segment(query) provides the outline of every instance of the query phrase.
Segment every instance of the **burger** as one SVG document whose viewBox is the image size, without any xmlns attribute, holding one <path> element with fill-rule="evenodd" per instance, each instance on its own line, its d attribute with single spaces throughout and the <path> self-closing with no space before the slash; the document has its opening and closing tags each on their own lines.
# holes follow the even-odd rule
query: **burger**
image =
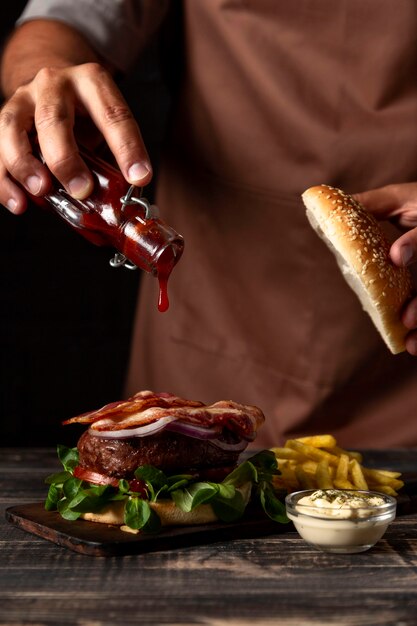
<svg viewBox="0 0 417 626">
<path fill-rule="evenodd" d="M 67 521 L 81 518 L 94 522 L 118 525 L 124 530 L 150 532 L 158 531 L 162 526 L 203 524 L 216 521 L 231 522 L 243 516 L 249 504 L 256 500 L 265 514 L 279 522 L 287 522 L 285 508 L 273 486 L 273 478 L 279 473 L 275 455 L 266 449 L 239 463 L 240 457 L 250 442 L 254 441 L 259 427 L 263 424 L 265 417 L 259 408 L 224 400 L 207 406 L 199 401 L 184 399 L 168 393 L 157 393 L 146 390 L 138 393 L 127 400 L 109 404 L 97 410 L 66 420 L 64 424 L 89 425 L 80 437 L 76 448 L 58 447 L 58 455 L 64 470 L 48 477 L 49 490 L 45 504 L 46 510 L 57 510 Z"/>
<path fill-rule="evenodd" d="M 390 351 L 395 354 L 405 351 L 405 338 L 409 331 L 402 322 L 401 317 L 405 305 L 414 295 L 411 274 L 408 268 L 395 266 L 390 258 L 390 243 L 380 223 L 358 202 L 351 196 L 338 189 L 325 185 L 319 185 L 306 190 L 302 196 L 306 209 L 306 215 L 311 225 L 333 253 L 344 277 L 359 299 L 363 308 L 369 315 Z"/>
</svg>

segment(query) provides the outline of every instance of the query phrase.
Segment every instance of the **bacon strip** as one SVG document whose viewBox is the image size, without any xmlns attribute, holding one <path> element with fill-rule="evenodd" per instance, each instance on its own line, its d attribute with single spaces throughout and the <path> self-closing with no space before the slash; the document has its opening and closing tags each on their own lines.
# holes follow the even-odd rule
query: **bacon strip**
<svg viewBox="0 0 417 626">
<path fill-rule="evenodd" d="M 168 409 L 177 406 L 186 407 L 184 406 L 196 407 L 205 406 L 202 402 L 187 400 L 168 393 L 156 393 L 146 390 L 137 393 L 127 400 L 110 403 L 97 410 L 91 411 L 69 419 L 63 422 L 64 425 L 74 423 L 79 423 L 90 424 L 104 417 L 111 417 L 120 418 L 124 416 L 128 417 L 131 415 L 139 414 L 149 408 L 155 407 Z M 154 418 L 147 420 L 144 418 L 143 425 L 156 420 Z M 139 425 L 143 422 L 141 422 L 135 425 Z"/>
<path fill-rule="evenodd" d="M 109 404 L 97 410 L 66 420 L 63 424 L 80 423 L 91 424 L 92 430 L 105 431 L 111 430 L 116 431 L 143 426 L 154 422 L 163 417 L 171 416 L 183 422 L 210 428 L 218 427 L 220 433 L 223 428 L 227 428 L 241 437 L 250 441 L 255 438 L 257 430 L 263 423 L 265 418 L 261 410 L 254 406 L 243 405 L 232 401 L 220 401 L 210 405 L 205 405 L 201 402 L 188 400 L 169 394 L 162 393 L 158 394 L 147 390 L 138 393 L 127 400 Z"/>
</svg>

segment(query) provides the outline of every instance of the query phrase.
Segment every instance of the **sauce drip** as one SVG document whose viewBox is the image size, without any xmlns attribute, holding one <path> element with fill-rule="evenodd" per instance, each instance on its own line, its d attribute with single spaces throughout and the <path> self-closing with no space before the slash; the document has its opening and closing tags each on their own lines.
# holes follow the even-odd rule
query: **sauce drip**
<svg viewBox="0 0 417 626">
<path fill-rule="evenodd" d="M 159 288 L 158 309 L 160 312 L 164 312 L 169 309 L 168 286 L 168 280 L 173 269 L 177 261 L 175 257 L 175 250 L 171 247 L 167 247 L 160 256 L 157 263 L 157 276 L 159 283 Z"/>
<path fill-rule="evenodd" d="M 158 311 L 163 312 L 168 311 L 169 305 L 169 301 L 167 287 L 168 281 L 168 277 L 160 274 L 158 277 L 159 285 Z"/>
</svg>

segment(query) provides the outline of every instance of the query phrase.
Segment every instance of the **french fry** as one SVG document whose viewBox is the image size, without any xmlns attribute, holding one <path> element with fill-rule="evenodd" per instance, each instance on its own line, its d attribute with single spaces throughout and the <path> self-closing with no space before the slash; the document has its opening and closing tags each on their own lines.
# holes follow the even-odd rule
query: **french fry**
<svg viewBox="0 0 417 626">
<path fill-rule="evenodd" d="M 280 478 L 290 487 L 290 490 L 297 490 L 299 487 L 299 482 L 296 475 L 295 468 L 288 465 L 287 466 L 280 468 L 281 474 Z"/>
<path fill-rule="evenodd" d="M 314 447 L 323 448 L 333 448 L 336 444 L 336 440 L 333 435 L 325 434 L 323 435 L 318 435 L 302 437 L 296 440 L 300 442 Z"/>
<path fill-rule="evenodd" d="M 349 463 L 350 470 L 353 484 L 354 484 L 355 488 L 362 490 L 369 490 L 369 487 L 365 479 L 362 469 L 360 465 L 356 459 L 352 459 Z"/>
<path fill-rule="evenodd" d="M 348 476 L 349 468 L 349 458 L 347 454 L 342 453 L 339 458 L 338 466 L 337 467 L 335 480 L 338 481 L 346 481 Z"/>
<path fill-rule="evenodd" d="M 341 456 L 343 454 L 348 455 L 349 459 L 353 459 L 354 458 L 360 463 L 362 463 L 363 458 L 361 453 L 355 451 L 347 450 L 343 449 L 336 445 L 336 446 L 333 447 L 329 449 L 325 448 L 326 450 L 327 451 L 337 456 Z"/>
<path fill-rule="evenodd" d="M 338 461 L 338 457 L 328 452 L 312 446 L 301 442 L 298 440 L 288 440 L 285 445 L 285 446 L 297 451 L 298 452 L 307 459 L 310 459 L 319 462 L 327 458 L 329 465 L 337 465 Z"/>
<path fill-rule="evenodd" d="M 386 476 L 393 478 L 397 478 L 401 476 L 401 472 L 399 472 L 381 469 L 372 470 L 378 474 Z"/>
<path fill-rule="evenodd" d="M 298 452 L 287 447 L 275 447 L 277 448 L 272 448 L 272 450 L 276 456 L 277 458 L 284 459 L 291 459 L 298 460 L 300 459 L 300 455 Z"/>
<path fill-rule="evenodd" d="M 368 481 L 369 488 L 377 491 L 384 486 L 388 486 L 395 490 L 395 491 L 399 491 L 404 485 L 404 481 L 397 479 L 389 479 L 382 483 L 372 482 L 373 481 Z"/>
<path fill-rule="evenodd" d="M 364 475 L 368 481 L 372 483 L 387 484 L 391 484 L 391 481 L 398 479 L 401 475 L 401 472 L 391 472 L 386 470 L 382 470 L 372 469 L 363 468 Z"/>
<path fill-rule="evenodd" d="M 301 466 L 296 466 L 295 473 L 297 478 L 301 489 L 316 489 L 316 484 L 312 475 L 306 472 Z"/>
<path fill-rule="evenodd" d="M 387 485 L 381 485 L 383 486 L 379 486 L 378 491 L 385 494 L 389 495 L 394 496 L 394 497 L 398 495 L 396 491 L 391 487 Z"/>
<path fill-rule="evenodd" d="M 319 489 L 330 489 L 334 488 L 333 482 L 330 475 L 329 468 L 329 464 L 326 458 L 318 463 L 316 472 L 315 477 L 316 477 L 317 485 Z"/>
<path fill-rule="evenodd" d="M 348 480 L 335 480 L 334 483 L 335 488 L 340 489 L 350 490 L 355 489 L 354 485 Z"/>
<path fill-rule="evenodd" d="M 277 488 L 290 492 L 301 489 L 325 489 L 330 488 L 371 490 L 396 496 L 405 483 L 401 479 L 401 473 L 389 470 L 365 468 L 362 464 L 362 455 L 358 452 L 344 449 L 338 446 L 335 438 L 328 434 L 321 434 L 286 440 L 284 446 L 271 448 L 277 459 L 281 475 L 274 479 L 274 483 Z"/>
<path fill-rule="evenodd" d="M 395 479 L 390 483 L 389 487 L 390 485 L 394 490 L 398 492 L 400 489 L 404 487 L 404 481 Z"/>
<path fill-rule="evenodd" d="M 317 468 L 318 463 L 314 461 L 308 460 L 309 461 L 304 461 L 301 465 L 305 472 L 315 475 Z"/>
</svg>

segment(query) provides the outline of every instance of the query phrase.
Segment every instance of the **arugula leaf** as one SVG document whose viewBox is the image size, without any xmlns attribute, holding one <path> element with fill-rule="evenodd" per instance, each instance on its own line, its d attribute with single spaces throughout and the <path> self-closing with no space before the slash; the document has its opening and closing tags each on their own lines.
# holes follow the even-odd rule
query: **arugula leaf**
<svg viewBox="0 0 417 626">
<path fill-rule="evenodd" d="M 255 486 L 254 491 L 258 498 L 265 513 L 272 519 L 280 523 L 288 523 L 289 521 L 286 515 L 285 505 L 280 500 L 275 493 L 273 486 L 273 477 L 280 474 L 275 454 L 269 450 L 264 450 L 256 454 L 233 470 L 223 481 L 224 484 L 233 484 L 237 486 L 250 482 Z"/>
<path fill-rule="evenodd" d="M 96 486 L 85 489 L 81 489 L 79 493 L 75 496 L 73 500 L 69 502 L 69 506 L 74 510 L 82 513 L 99 511 L 101 509 L 112 501 L 113 488 L 107 485 L 102 486 Z"/>
<path fill-rule="evenodd" d="M 55 485 L 56 484 L 51 484 L 48 491 L 47 496 L 45 503 L 45 509 L 48 511 L 57 510 L 57 505 L 61 497 L 61 491 L 60 487 Z"/>
<path fill-rule="evenodd" d="M 161 520 L 157 514 L 152 508 L 151 510 L 151 514 L 146 524 L 142 529 L 143 532 L 150 533 L 156 533 L 160 531 L 162 525 Z"/>
<path fill-rule="evenodd" d="M 78 493 L 82 487 L 82 481 L 79 479 L 72 476 L 63 483 L 63 494 L 68 500 L 72 500 Z"/>
<path fill-rule="evenodd" d="M 144 527 L 148 521 L 151 515 L 151 509 L 149 503 L 137 497 L 132 497 L 127 500 L 125 507 L 124 521 L 126 525 L 134 529 L 140 529 Z"/>
<path fill-rule="evenodd" d="M 233 522 L 240 518 L 244 513 L 246 506 L 245 500 L 241 492 L 237 490 L 234 490 L 233 496 L 223 497 L 220 495 L 214 499 L 211 505 L 216 516 L 221 520 L 225 522 Z"/>
<path fill-rule="evenodd" d="M 79 463 L 79 457 L 77 448 L 69 448 L 66 446 L 59 444 L 58 443 L 57 450 L 58 457 L 62 464 L 65 470 L 71 472 Z"/>
<path fill-rule="evenodd" d="M 290 520 L 287 517 L 285 504 L 279 500 L 270 484 L 264 482 L 260 487 L 259 494 L 259 498 L 263 509 L 270 518 L 279 523 L 289 523 Z"/>
<path fill-rule="evenodd" d="M 275 454 L 270 450 L 263 450 L 253 455 L 249 460 L 257 467 L 265 473 L 269 473 L 271 475 L 278 473 L 279 475 L 277 460 Z"/>
<path fill-rule="evenodd" d="M 128 493 L 130 490 L 129 482 L 128 481 L 124 479 L 120 479 L 119 482 L 119 491 L 124 494 Z"/>
<path fill-rule="evenodd" d="M 167 476 L 166 490 L 168 494 L 169 493 L 181 487 L 186 485 L 191 482 L 194 478 L 194 476 L 189 474 L 180 474 L 182 475 Z"/>
<path fill-rule="evenodd" d="M 150 465 L 144 465 L 139 467 L 135 470 L 134 474 L 136 478 L 145 482 L 148 490 L 151 497 L 151 501 L 155 501 L 158 493 L 163 488 L 166 483 L 167 478 L 163 471 Z"/>
<path fill-rule="evenodd" d="M 137 468 L 134 474 L 136 478 L 145 482 L 150 495 L 151 501 L 155 501 L 164 493 L 169 493 L 180 487 L 185 486 L 193 479 L 193 475 L 184 474 L 168 476 L 161 470 L 149 465 L 144 465 Z"/>
<path fill-rule="evenodd" d="M 50 475 L 46 477 L 44 482 L 47 484 L 62 484 L 73 475 L 68 471 L 62 471 Z"/>
<path fill-rule="evenodd" d="M 216 483 L 202 482 L 198 482 L 190 485 L 183 489 L 176 490 L 171 493 L 171 496 L 177 506 L 184 512 L 190 512 L 198 506 L 202 504 L 210 502 L 219 492 L 219 487 Z"/>
<path fill-rule="evenodd" d="M 144 530 L 146 532 L 157 532 L 161 526 L 161 522 L 159 517 L 147 501 L 137 497 L 130 497 L 126 502 L 124 518 L 125 524 L 131 528 Z"/>
<path fill-rule="evenodd" d="M 273 452 L 268 450 L 264 450 L 251 457 L 246 461 L 242 463 L 237 467 L 223 480 L 223 484 L 232 484 L 238 487 L 246 483 L 251 482 L 256 484 L 264 480 L 271 481 L 273 476 L 279 474 L 276 458 Z"/>
<path fill-rule="evenodd" d="M 265 513 L 273 520 L 280 523 L 288 523 L 289 520 L 286 514 L 285 504 L 277 496 L 273 487 L 273 477 L 280 474 L 277 461 L 273 452 L 268 450 L 264 450 L 252 457 L 250 461 L 257 466 L 258 476 L 257 494 L 262 507 Z"/>
<path fill-rule="evenodd" d="M 235 487 L 232 485 L 220 483 L 218 486 L 218 493 L 220 498 L 225 499 L 230 499 L 234 498 L 236 491 Z"/>
<path fill-rule="evenodd" d="M 77 512 L 72 510 L 68 505 L 69 504 L 67 500 L 65 499 L 61 499 L 57 504 L 57 509 L 58 511 L 64 519 L 71 520 L 75 520 L 79 518 L 81 514 L 81 512 Z"/>
<path fill-rule="evenodd" d="M 250 461 L 252 460 L 247 460 L 235 468 L 231 473 L 227 475 L 223 481 L 224 485 L 230 484 L 238 487 L 249 482 L 256 482 L 258 477 L 257 472 L 255 465 Z"/>
<path fill-rule="evenodd" d="M 241 492 L 236 489 L 233 485 L 229 484 L 205 482 L 199 482 L 188 486 L 187 488 L 174 491 L 171 495 L 176 505 L 183 511 L 188 512 L 203 504 L 210 504 L 218 518 L 224 521 L 229 522 L 234 521 L 243 515 L 247 503 Z"/>
</svg>

